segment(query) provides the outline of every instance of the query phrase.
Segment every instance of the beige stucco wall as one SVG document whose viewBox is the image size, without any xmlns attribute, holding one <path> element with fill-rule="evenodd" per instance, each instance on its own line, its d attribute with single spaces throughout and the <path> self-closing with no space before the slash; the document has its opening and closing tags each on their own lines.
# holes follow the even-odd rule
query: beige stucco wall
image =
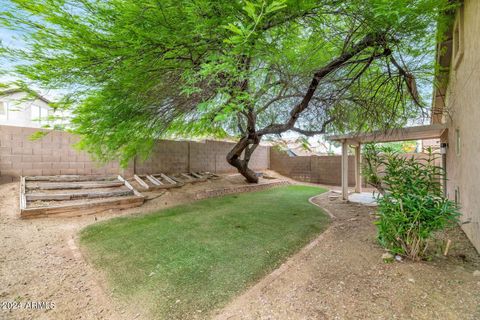
<svg viewBox="0 0 480 320">
<path fill-rule="evenodd" d="M 444 118 L 449 127 L 448 140 L 449 146 L 447 154 L 447 170 L 448 174 L 447 193 L 451 199 L 455 199 L 455 187 L 460 190 L 460 202 L 463 222 L 470 222 L 462 225 L 465 232 L 475 246 L 480 252 L 480 197 L 479 193 L 480 171 L 480 35 L 480 0 L 465 0 L 463 14 L 463 58 L 455 69 L 453 56 L 452 58 L 449 81 L 446 96 L 446 108 L 447 114 Z M 457 156 L 456 150 L 457 146 L 455 135 L 455 129 L 459 129 L 460 143 L 460 152 Z"/>
</svg>

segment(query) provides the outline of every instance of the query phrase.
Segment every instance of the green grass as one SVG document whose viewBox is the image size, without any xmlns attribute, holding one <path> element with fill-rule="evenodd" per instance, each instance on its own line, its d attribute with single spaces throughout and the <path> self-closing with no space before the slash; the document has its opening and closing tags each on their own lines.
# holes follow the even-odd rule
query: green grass
<svg viewBox="0 0 480 320">
<path fill-rule="evenodd" d="M 210 311 L 223 305 L 277 267 L 289 256 L 297 251 L 325 229 L 330 220 L 322 210 L 308 202 L 308 198 L 326 191 L 320 188 L 305 186 L 288 186 L 260 192 L 239 194 L 204 200 L 163 210 L 158 212 L 135 217 L 117 218 L 90 226 L 81 232 L 81 243 L 94 265 L 105 273 L 111 286 L 122 299 L 144 307 L 155 319 L 190 319 L 193 315 L 206 317 Z"/>
</svg>

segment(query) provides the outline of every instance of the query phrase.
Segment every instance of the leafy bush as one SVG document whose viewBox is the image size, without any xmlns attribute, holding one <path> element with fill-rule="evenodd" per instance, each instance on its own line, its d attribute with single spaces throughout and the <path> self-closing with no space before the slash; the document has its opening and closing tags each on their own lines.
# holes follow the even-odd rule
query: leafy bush
<svg viewBox="0 0 480 320">
<path fill-rule="evenodd" d="M 390 149 L 385 147 L 380 148 L 373 144 L 365 144 L 363 148 L 363 162 L 362 175 L 364 176 L 366 183 L 372 186 L 378 190 L 380 194 L 384 194 L 384 190 L 382 185 L 381 170 L 382 164 L 384 160 L 380 152 L 394 152 Z"/>
<path fill-rule="evenodd" d="M 417 160 L 412 157 L 407 159 L 396 152 L 385 150 L 380 150 L 368 145 L 366 155 L 366 179 L 378 187 L 381 194 L 378 198 L 378 210 L 379 218 L 376 222 L 380 244 L 394 253 L 404 255 L 416 261 L 424 256 L 430 240 L 436 231 L 443 230 L 457 221 L 459 214 L 457 205 L 443 196 L 441 182 L 444 176 L 444 172 L 442 168 L 435 165 L 435 155 L 429 150 L 427 160 Z"/>
</svg>

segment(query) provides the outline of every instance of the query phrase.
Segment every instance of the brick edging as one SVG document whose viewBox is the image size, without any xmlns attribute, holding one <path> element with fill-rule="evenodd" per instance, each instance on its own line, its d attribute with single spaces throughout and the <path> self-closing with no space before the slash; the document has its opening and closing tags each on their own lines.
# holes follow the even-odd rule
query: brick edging
<svg viewBox="0 0 480 320">
<path fill-rule="evenodd" d="M 195 197 L 197 200 L 209 198 L 217 197 L 230 194 L 242 193 L 247 192 L 258 191 L 272 188 L 291 184 L 289 181 L 283 180 L 281 181 L 269 183 L 252 185 L 248 185 L 236 187 L 229 187 L 217 189 L 204 190 L 196 194 Z"/>
</svg>

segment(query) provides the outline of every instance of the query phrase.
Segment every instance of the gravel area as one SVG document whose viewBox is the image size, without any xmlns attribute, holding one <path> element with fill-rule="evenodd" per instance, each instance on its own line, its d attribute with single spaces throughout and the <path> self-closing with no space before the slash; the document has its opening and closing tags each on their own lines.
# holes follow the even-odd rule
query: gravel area
<svg viewBox="0 0 480 320">
<path fill-rule="evenodd" d="M 239 297 L 235 299 L 225 308 L 217 312 L 217 319 L 476 319 L 480 319 L 480 276 L 474 276 L 475 270 L 480 269 L 480 257 L 458 227 L 451 231 L 445 236 L 453 240 L 449 256 L 445 258 L 440 254 L 434 255 L 431 261 L 417 263 L 405 261 L 384 264 L 381 257 L 384 252 L 375 241 L 374 208 L 361 205 L 329 200 L 326 194 L 312 200 L 335 216 L 332 226 L 312 243 L 290 259 L 287 263 Z"/>
</svg>

